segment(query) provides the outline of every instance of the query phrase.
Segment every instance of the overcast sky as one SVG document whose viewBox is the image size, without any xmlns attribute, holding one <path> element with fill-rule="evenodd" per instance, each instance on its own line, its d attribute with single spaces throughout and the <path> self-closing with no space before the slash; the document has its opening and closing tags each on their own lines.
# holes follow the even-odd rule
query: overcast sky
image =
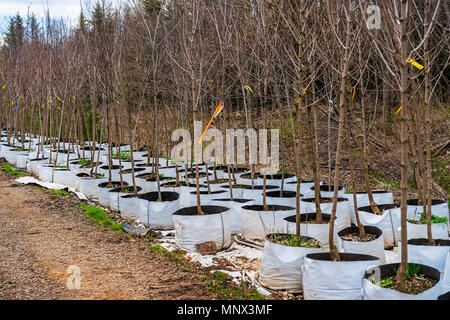
<svg viewBox="0 0 450 320">
<path fill-rule="evenodd" d="M 55 18 L 60 18 L 69 19 L 75 23 L 80 12 L 81 7 L 80 4 L 80 0 L 0 0 L 0 33 L 4 32 L 8 22 L 9 17 L 18 13 L 23 17 L 26 17 L 28 10 L 35 13 L 38 18 L 43 17 L 46 9 L 49 8 L 51 16 Z M 82 0 L 83 8 L 85 9 L 89 7 L 89 3 L 95 3 L 95 0 Z M 112 2 L 126 2 L 128 0 L 113 0 Z"/>
</svg>

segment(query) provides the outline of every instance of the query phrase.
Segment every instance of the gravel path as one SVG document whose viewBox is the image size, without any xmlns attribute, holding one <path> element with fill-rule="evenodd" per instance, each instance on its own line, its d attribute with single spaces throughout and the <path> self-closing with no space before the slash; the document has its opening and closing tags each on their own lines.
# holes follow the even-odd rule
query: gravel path
<svg viewBox="0 0 450 320">
<path fill-rule="evenodd" d="M 77 198 L 72 195 L 64 197 L 58 196 L 47 190 L 31 186 L 25 186 L 17 183 L 4 172 L 0 170 L 0 299 L 183 299 L 216 299 L 215 294 L 206 289 L 203 284 L 200 271 L 183 270 L 183 266 L 171 261 L 168 256 L 147 250 L 148 241 L 128 237 L 103 228 L 91 222 L 83 215 Z M 67 272 L 70 265 L 79 267 L 81 274 L 80 289 L 68 289 L 66 283 L 73 272 Z"/>
</svg>

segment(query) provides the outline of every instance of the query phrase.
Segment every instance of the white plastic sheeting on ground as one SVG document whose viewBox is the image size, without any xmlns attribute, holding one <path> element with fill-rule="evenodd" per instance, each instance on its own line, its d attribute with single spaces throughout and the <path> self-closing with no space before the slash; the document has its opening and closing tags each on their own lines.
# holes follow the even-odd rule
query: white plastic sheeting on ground
<svg viewBox="0 0 450 320">
<path fill-rule="evenodd" d="M 80 200 L 87 200 L 86 196 L 83 194 L 79 192 L 75 191 L 75 189 L 71 187 L 68 187 L 64 185 L 46 182 L 41 181 L 33 177 L 25 176 L 17 179 L 14 181 L 24 184 L 36 184 L 49 189 L 58 190 L 66 189 L 67 188 L 69 192 L 73 192 Z"/>
<path fill-rule="evenodd" d="M 362 278 L 366 270 L 370 267 L 379 265 L 380 260 L 350 261 L 341 261 L 337 262 L 313 259 L 305 257 L 304 263 L 302 267 L 303 275 L 303 292 L 305 300 L 361 300 L 363 296 L 362 287 Z"/>
<path fill-rule="evenodd" d="M 230 229 L 231 219 L 231 214 L 230 210 L 228 210 L 219 214 L 197 215 L 172 215 L 176 235 L 175 237 L 177 246 L 184 250 L 196 252 L 197 250 L 195 245 L 207 242 L 214 241 L 218 250 L 229 247 L 231 244 L 231 233 Z"/>
<path fill-rule="evenodd" d="M 299 292 L 302 288 L 302 273 L 301 268 L 302 267 L 305 255 L 311 253 L 321 252 L 321 248 L 314 248 L 294 247 L 273 243 L 267 240 L 265 240 L 263 256 L 261 263 L 261 269 L 258 280 L 263 286 L 273 290 L 287 290 L 291 292 Z"/>
</svg>

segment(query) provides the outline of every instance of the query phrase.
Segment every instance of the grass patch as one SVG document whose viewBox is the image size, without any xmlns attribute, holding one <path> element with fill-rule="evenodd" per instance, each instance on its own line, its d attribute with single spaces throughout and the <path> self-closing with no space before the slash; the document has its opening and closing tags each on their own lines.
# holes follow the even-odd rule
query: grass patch
<svg viewBox="0 0 450 320">
<path fill-rule="evenodd" d="M 171 261 L 175 262 L 179 262 L 183 260 L 184 258 L 183 254 L 176 250 L 172 252 L 168 250 L 160 245 L 156 243 L 152 243 L 150 246 L 150 250 L 161 254 L 167 255 Z"/>
<path fill-rule="evenodd" d="M 100 225 L 102 225 L 113 230 L 120 231 L 122 231 L 122 225 L 117 223 L 110 218 L 109 217 L 106 211 L 103 210 L 95 206 L 89 205 L 81 201 L 80 205 L 84 212 L 90 219 L 92 221 Z"/>
<path fill-rule="evenodd" d="M 130 158 L 131 152 L 129 151 L 123 150 L 125 151 L 121 151 L 120 156 L 120 157 L 122 160 L 126 160 Z M 112 158 L 115 159 L 119 159 L 119 155 L 118 155 L 116 150 L 113 150 L 112 154 Z"/>
<path fill-rule="evenodd" d="M 91 162 L 91 160 L 89 159 L 81 159 L 77 162 L 76 163 L 76 164 L 81 165 L 90 164 Z"/>
<path fill-rule="evenodd" d="M 234 284 L 231 277 L 227 274 L 223 272 L 217 271 L 212 274 L 212 276 L 207 281 L 206 285 L 211 291 L 219 294 L 226 298 L 231 298 L 241 300 L 263 300 L 266 298 L 264 296 L 254 289 L 249 287 L 245 281 L 238 285 Z"/>
<path fill-rule="evenodd" d="M 3 164 L 1 167 L 3 170 L 11 176 L 18 176 L 16 177 L 28 176 L 29 174 L 30 173 L 20 171 L 9 164 Z"/>
<path fill-rule="evenodd" d="M 51 192 L 55 194 L 55 195 L 62 196 L 64 197 L 69 195 L 70 194 L 66 191 L 62 189 L 60 190 L 51 189 Z"/>
</svg>

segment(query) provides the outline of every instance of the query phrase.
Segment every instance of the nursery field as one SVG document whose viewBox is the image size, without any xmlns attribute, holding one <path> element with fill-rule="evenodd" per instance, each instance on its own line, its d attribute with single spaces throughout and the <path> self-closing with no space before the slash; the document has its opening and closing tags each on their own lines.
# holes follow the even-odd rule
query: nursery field
<svg viewBox="0 0 450 320">
<path fill-rule="evenodd" d="M 449 300 L 450 290 L 450 107 L 449 5 L 443 0 L 364 1 L 282 0 L 137 0 L 110 2 L 101 0 L 81 8 L 76 22 L 53 17 L 50 9 L 42 17 L 30 12 L 9 17 L 6 30 L 0 30 L 0 299 L 166 300 L 287 300 L 296 306 L 298 300 Z M 201 313 L 211 309 L 188 309 L 186 303 L 177 314 Z M 270 305 L 263 301 L 257 312 L 270 313 Z"/>
</svg>

